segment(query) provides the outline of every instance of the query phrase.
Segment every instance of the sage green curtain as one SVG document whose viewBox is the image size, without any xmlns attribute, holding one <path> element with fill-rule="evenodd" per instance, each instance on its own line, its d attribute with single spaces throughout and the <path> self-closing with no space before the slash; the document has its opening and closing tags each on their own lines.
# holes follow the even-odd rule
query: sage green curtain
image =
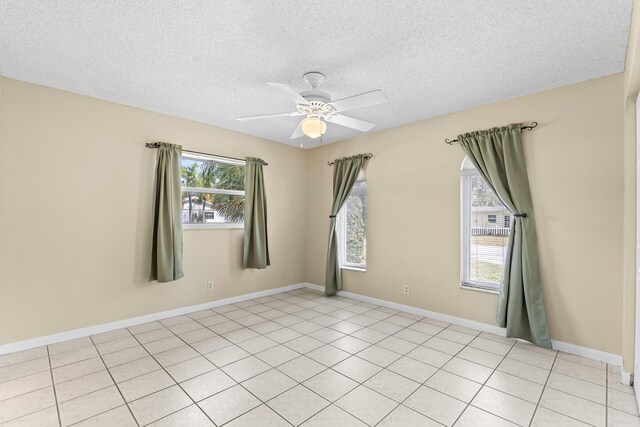
<svg viewBox="0 0 640 427">
<path fill-rule="evenodd" d="M 355 183 L 359 173 L 365 162 L 367 157 L 363 154 L 353 156 L 334 160 L 333 171 L 333 199 L 330 217 L 330 226 L 328 244 L 325 284 L 325 291 L 326 295 L 335 295 L 337 291 L 342 289 L 342 280 L 339 259 L 336 223 L 336 217 L 349 195 Z"/>
<path fill-rule="evenodd" d="M 157 164 L 155 188 L 154 216 L 152 244 L 152 251 L 150 281 L 167 282 L 174 281 L 183 277 L 183 237 L 181 213 L 182 209 L 181 180 L 181 158 L 182 146 L 162 142 L 157 149 Z"/>
<path fill-rule="evenodd" d="M 502 327 L 506 327 L 508 337 L 522 338 L 542 347 L 551 348 L 545 311 L 543 301 L 539 268 L 537 241 L 531 197 L 520 128 L 523 124 L 512 124 L 508 126 L 459 135 L 458 139 L 462 147 L 481 175 L 494 191 L 514 217 L 508 244 L 503 276 L 500 289 L 497 317 L 497 323 Z"/>
<path fill-rule="evenodd" d="M 270 265 L 270 261 L 268 244 L 267 221 L 267 204 L 264 183 L 263 169 L 264 161 L 258 158 L 246 157 L 245 186 L 244 223 L 244 236 L 243 269 L 252 268 L 263 269 Z"/>
</svg>

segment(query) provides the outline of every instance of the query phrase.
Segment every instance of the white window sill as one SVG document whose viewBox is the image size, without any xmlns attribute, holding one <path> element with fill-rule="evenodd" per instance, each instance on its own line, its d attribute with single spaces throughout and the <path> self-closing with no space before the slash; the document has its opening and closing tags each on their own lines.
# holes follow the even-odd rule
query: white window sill
<svg viewBox="0 0 640 427">
<path fill-rule="evenodd" d="M 197 224 L 183 224 L 183 230 L 204 229 L 244 229 L 244 223 L 199 223 Z"/>
<path fill-rule="evenodd" d="M 364 268 L 360 267 L 348 266 L 341 265 L 340 268 L 344 270 L 349 270 L 361 272 L 366 272 L 366 267 Z"/>
<path fill-rule="evenodd" d="M 460 284 L 460 288 L 464 290 L 476 291 L 486 293 L 497 295 L 499 295 L 499 290 L 495 289 L 496 290 L 488 288 L 479 286 L 480 285 L 465 283 L 466 282 L 461 282 Z"/>
</svg>

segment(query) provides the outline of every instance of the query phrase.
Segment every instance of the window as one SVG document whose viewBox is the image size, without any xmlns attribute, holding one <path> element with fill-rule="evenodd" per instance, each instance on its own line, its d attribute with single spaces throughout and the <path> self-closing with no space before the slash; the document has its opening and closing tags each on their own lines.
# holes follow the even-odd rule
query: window
<svg viewBox="0 0 640 427">
<path fill-rule="evenodd" d="M 363 179 L 356 182 L 350 194 L 338 215 L 338 228 L 340 247 L 340 264 L 342 268 L 366 269 L 366 201 L 367 185 L 366 180 Z"/>
<path fill-rule="evenodd" d="M 244 196 L 245 162 L 202 155 L 183 153 L 181 160 L 182 208 L 182 220 L 185 228 L 194 228 L 241 227 L 243 223 L 244 205 Z"/>
<path fill-rule="evenodd" d="M 461 281 L 463 287 L 477 288 L 486 290 L 495 291 L 499 289 L 504 267 L 507 245 L 510 231 L 511 219 L 510 213 L 480 175 L 471 162 L 466 157 L 461 171 L 462 263 Z"/>
</svg>

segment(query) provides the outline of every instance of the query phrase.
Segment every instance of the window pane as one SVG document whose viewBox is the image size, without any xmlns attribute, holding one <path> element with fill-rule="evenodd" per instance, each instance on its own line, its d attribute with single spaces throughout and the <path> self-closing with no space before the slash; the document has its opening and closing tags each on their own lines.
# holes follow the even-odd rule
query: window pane
<svg viewBox="0 0 640 427">
<path fill-rule="evenodd" d="M 217 162 L 213 160 L 206 160 L 192 159 L 188 157 L 182 157 L 182 186 L 214 189 L 237 190 L 244 190 L 245 166 Z"/>
<path fill-rule="evenodd" d="M 470 211 L 470 232 L 469 275 L 467 279 L 473 282 L 484 282 L 498 285 L 501 281 L 504 266 L 506 251 L 510 229 L 510 214 L 489 186 L 480 175 L 472 175 L 467 177 L 470 188 L 470 203 L 466 203 Z"/>
<path fill-rule="evenodd" d="M 216 223 L 243 222 L 244 200 L 244 196 L 236 195 L 212 194 L 206 193 L 182 192 L 182 220 L 184 224 L 203 223 Z"/>
<path fill-rule="evenodd" d="M 344 219 L 346 224 L 345 229 L 346 252 L 344 258 L 347 264 L 353 264 L 362 266 L 366 265 L 366 181 L 360 181 L 355 184 L 350 195 L 343 208 L 345 210 Z"/>
<path fill-rule="evenodd" d="M 210 159 L 205 156 L 184 154 L 181 159 L 181 186 L 186 187 L 192 187 L 193 191 L 189 193 L 183 192 L 182 220 L 184 224 L 205 223 L 243 223 L 244 195 L 237 195 L 217 194 L 218 190 L 231 190 L 244 192 L 245 165 L 230 164 L 216 159 Z"/>
</svg>

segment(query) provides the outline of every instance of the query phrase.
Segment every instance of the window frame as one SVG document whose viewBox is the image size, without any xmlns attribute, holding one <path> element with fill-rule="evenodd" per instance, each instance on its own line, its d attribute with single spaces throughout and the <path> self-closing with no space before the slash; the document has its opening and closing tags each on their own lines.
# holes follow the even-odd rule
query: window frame
<svg viewBox="0 0 640 427">
<path fill-rule="evenodd" d="M 463 168 L 460 172 L 460 183 L 461 189 L 460 193 L 461 219 L 461 263 L 460 288 L 468 290 L 474 290 L 497 294 L 499 293 L 500 283 L 495 283 L 471 280 L 470 278 L 471 244 L 472 215 L 471 208 L 472 199 L 471 194 L 472 189 L 471 180 L 465 178 L 477 176 L 481 177 L 480 173 L 475 168 L 469 169 Z M 466 157 L 464 161 L 469 161 Z"/>
<path fill-rule="evenodd" d="M 185 158 L 190 160 L 205 161 L 214 161 L 220 163 L 242 166 L 245 168 L 245 177 L 246 175 L 246 161 L 242 160 L 238 160 L 203 154 L 186 152 L 183 151 L 180 160 L 182 169 L 182 159 Z M 183 230 L 200 229 L 244 229 L 244 222 L 196 223 L 186 223 L 182 223 Z M 245 197 L 245 190 L 239 190 L 213 189 L 201 187 L 190 187 L 181 185 L 181 193 L 187 192 L 188 193 L 215 194 L 238 195 Z"/>
<path fill-rule="evenodd" d="M 339 247 L 339 264 L 341 269 L 352 270 L 362 272 L 366 272 L 366 259 L 364 264 L 353 263 L 346 260 L 347 246 L 347 241 L 346 237 L 347 233 L 347 223 L 346 219 L 348 202 L 348 198 L 351 197 L 351 191 L 337 216 L 338 241 Z M 366 187 L 365 190 L 365 195 L 368 191 L 368 187 L 366 178 L 359 178 L 355 182 L 354 186 L 364 181 Z M 366 221 L 365 223 L 365 240 L 366 238 Z"/>
</svg>

